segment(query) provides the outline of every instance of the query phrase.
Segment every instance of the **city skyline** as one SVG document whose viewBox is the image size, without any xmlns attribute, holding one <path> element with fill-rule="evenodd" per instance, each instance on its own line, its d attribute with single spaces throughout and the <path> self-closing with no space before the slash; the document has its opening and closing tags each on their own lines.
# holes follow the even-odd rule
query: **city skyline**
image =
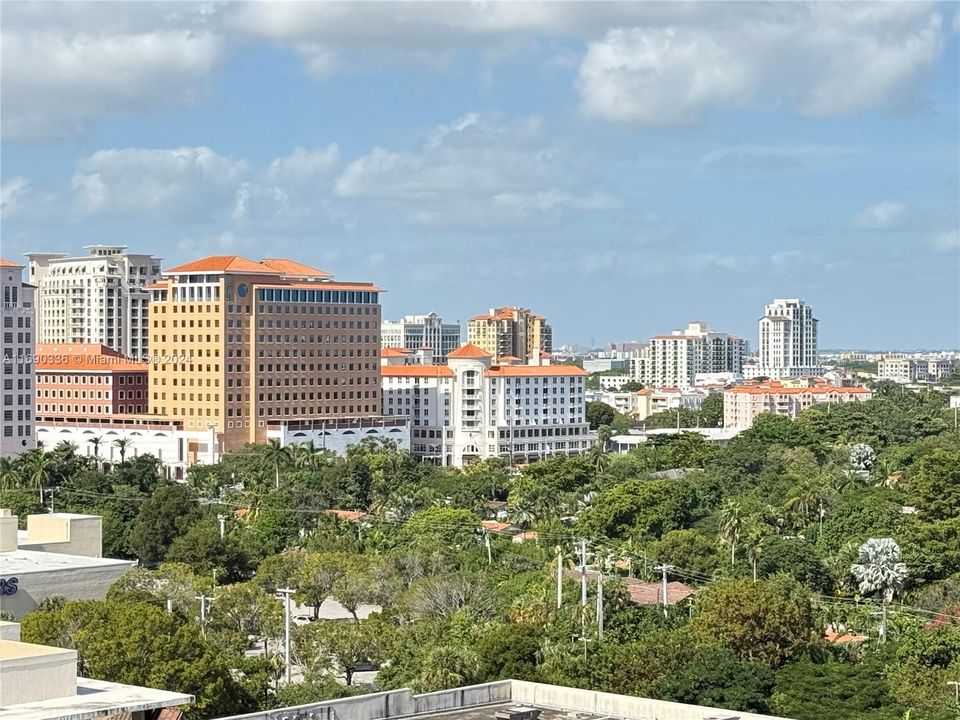
<svg viewBox="0 0 960 720">
<path fill-rule="evenodd" d="M 960 181 L 958 171 L 958 11 L 952 4 L 865 4 L 848 13 L 832 5 L 739 5 L 757 22 L 732 24 L 717 5 L 605 4 L 589 11 L 577 4 L 471 5 L 356 6 L 338 13 L 316 4 L 291 4 L 267 15 L 261 5 L 74 4 L 66 15 L 53 5 L 3 4 L 3 256 L 18 262 L 27 251 L 76 252 L 85 244 L 118 244 L 163 258 L 165 268 L 211 253 L 253 256 L 261 246 L 346 277 L 364 277 L 386 288 L 384 317 L 431 310 L 461 323 L 490 304 L 535 307 L 555 325 L 558 346 L 643 337 L 699 318 L 755 342 L 756 310 L 771 297 L 804 297 L 823 318 L 821 346 L 905 348 L 960 346 Z M 384 24 L 406 32 L 377 33 Z"/>
</svg>

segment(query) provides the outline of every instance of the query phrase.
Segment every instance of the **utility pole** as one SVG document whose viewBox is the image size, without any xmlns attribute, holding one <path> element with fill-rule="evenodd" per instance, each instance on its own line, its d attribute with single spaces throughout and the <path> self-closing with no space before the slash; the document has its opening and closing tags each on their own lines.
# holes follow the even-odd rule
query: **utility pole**
<svg viewBox="0 0 960 720">
<path fill-rule="evenodd" d="M 225 535 L 225 526 L 226 516 L 222 514 L 218 514 L 217 518 L 219 522 L 220 538 L 223 539 Z"/>
<path fill-rule="evenodd" d="M 655 570 L 660 570 L 662 573 L 662 580 L 661 593 L 664 617 L 668 617 L 668 606 L 667 583 L 667 575 L 668 571 L 674 569 L 676 566 L 664 563 L 663 563 L 654 567 Z"/>
<path fill-rule="evenodd" d="M 596 616 L 598 635 L 598 639 L 603 639 L 604 623 L 603 590 L 603 573 L 598 571 L 597 580 Z"/>
<path fill-rule="evenodd" d="M 200 620 L 201 630 L 205 637 L 205 628 L 207 616 L 207 606 L 214 598 L 202 594 L 194 597 L 200 601 Z"/>
<path fill-rule="evenodd" d="M 586 550 L 586 540 L 581 538 L 579 551 L 580 559 L 581 581 L 581 605 L 585 607 L 587 603 L 587 581 L 586 574 L 587 570 L 586 559 L 587 555 Z"/>
<path fill-rule="evenodd" d="M 284 646 L 284 653 L 285 675 L 287 685 L 291 684 L 290 643 L 291 615 L 291 606 L 290 601 L 293 590 L 289 588 L 278 588 L 277 593 L 284 596 L 284 627 L 285 631 Z"/>
<path fill-rule="evenodd" d="M 172 614 L 173 612 L 173 599 L 169 597 L 166 601 L 166 608 L 167 612 Z"/>
<path fill-rule="evenodd" d="M 492 550 L 491 545 L 490 536 L 489 532 L 484 532 L 484 543 L 486 548 L 488 559 L 488 565 L 492 565 Z"/>
<path fill-rule="evenodd" d="M 947 685 L 953 686 L 955 693 L 955 703 L 960 708 L 960 681 L 953 680 L 947 681 Z"/>
<path fill-rule="evenodd" d="M 557 554 L 557 569 L 556 573 L 557 585 L 557 590 L 556 597 L 558 610 L 561 608 L 562 602 L 563 560 L 562 555 L 562 550 L 560 546 L 556 546 Z"/>
</svg>

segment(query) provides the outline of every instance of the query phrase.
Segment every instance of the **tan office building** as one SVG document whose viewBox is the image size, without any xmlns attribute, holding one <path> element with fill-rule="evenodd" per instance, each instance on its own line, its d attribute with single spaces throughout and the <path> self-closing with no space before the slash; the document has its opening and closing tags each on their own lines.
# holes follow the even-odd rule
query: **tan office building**
<svg viewBox="0 0 960 720">
<path fill-rule="evenodd" d="M 502 359 L 528 361 L 532 359 L 538 360 L 543 352 L 549 353 L 552 349 L 552 330 L 546 319 L 525 308 L 515 307 L 491 308 L 488 314 L 475 316 L 468 321 L 468 343 L 475 345 L 491 355 L 495 362 Z"/>
<path fill-rule="evenodd" d="M 294 419 L 317 418 L 341 421 L 380 416 L 380 288 L 364 283 L 335 282 L 330 274 L 286 259 L 267 259 L 257 262 L 236 256 L 213 256 L 164 271 L 162 281 L 151 286 L 150 325 L 152 357 L 149 404 L 151 414 L 182 421 L 184 430 L 214 429 L 224 452 L 251 442 L 266 442 L 268 427 Z"/>
</svg>

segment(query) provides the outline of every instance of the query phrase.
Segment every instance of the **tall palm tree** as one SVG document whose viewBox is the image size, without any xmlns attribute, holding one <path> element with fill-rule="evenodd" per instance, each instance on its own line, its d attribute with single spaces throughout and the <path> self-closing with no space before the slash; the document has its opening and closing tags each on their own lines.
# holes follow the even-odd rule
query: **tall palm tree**
<svg viewBox="0 0 960 720">
<path fill-rule="evenodd" d="M 11 489 L 17 485 L 19 480 L 19 475 L 16 469 L 16 466 L 13 460 L 9 458 L 0 458 L 0 491 Z"/>
<path fill-rule="evenodd" d="M 297 444 L 290 449 L 290 459 L 295 467 L 303 469 L 317 469 L 322 463 L 325 453 L 326 452 L 316 447 L 312 439 L 310 442 Z"/>
<path fill-rule="evenodd" d="M 34 488 L 38 490 L 41 506 L 43 503 L 43 488 L 45 483 L 48 483 L 50 474 L 50 465 L 48 456 L 38 444 L 37 448 L 25 454 L 26 464 L 28 470 L 30 485 Z"/>
<path fill-rule="evenodd" d="M 282 446 L 279 441 L 275 439 L 271 439 L 263 448 L 263 453 L 264 463 L 269 466 L 272 466 L 275 472 L 275 487 L 279 489 L 280 483 L 280 467 L 290 465 L 291 457 L 291 453 L 290 448 Z"/>
<path fill-rule="evenodd" d="M 755 518 L 751 518 L 747 521 L 745 531 L 743 535 L 747 553 L 747 559 L 751 566 L 753 582 L 757 582 L 757 564 L 765 540 L 768 536 L 768 527 L 762 522 Z"/>
<path fill-rule="evenodd" d="M 100 446 L 103 441 L 103 438 L 99 436 L 96 436 L 86 441 L 93 446 L 93 452 L 94 458 L 99 470 L 100 464 L 100 459 L 99 452 Z"/>
<path fill-rule="evenodd" d="M 731 556 L 731 565 L 735 565 L 736 547 L 744 528 L 745 519 L 742 507 L 738 502 L 728 499 L 721 508 L 720 513 L 720 536 L 722 540 L 730 546 Z"/>
<path fill-rule="evenodd" d="M 902 588 L 907 576 L 907 567 L 901 560 L 901 548 L 892 538 L 870 538 L 858 550 L 860 562 L 851 566 L 851 573 L 859 583 L 859 591 L 864 594 L 881 593 L 882 609 L 882 622 L 880 630 L 881 642 L 885 642 L 886 638 L 888 606 L 896 592 Z"/>
<path fill-rule="evenodd" d="M 131 438 L 122 437 L 113 441 L 113 446 L 118 449 L 120 456 L 121 464 L 125 462 L 125 458 L 127 451 L 134 444 Z"/>
</svg>

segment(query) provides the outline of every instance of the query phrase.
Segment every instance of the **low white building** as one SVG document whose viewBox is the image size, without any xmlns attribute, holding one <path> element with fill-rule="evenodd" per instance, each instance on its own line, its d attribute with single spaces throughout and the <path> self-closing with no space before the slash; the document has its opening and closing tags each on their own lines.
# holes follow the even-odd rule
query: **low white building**
<svg viewBox="0 0 960 720">
<path fill-rule="evenodd" d="M 879 380 L 888 380 L 903 384 L 931 382 L 936 382 L 953 372 L 957 365 L 956 361 L 952 358 L 946 357 L 909 357 L 897 355 L 881 357 L 878 361 L 878 369 L 877 376 Z"/>
<path fill-rule="evenodd" d="M 467 344 L 448 355 L 446 366 L 405 365 L 405 358 L 382 358 L 383 415 L 409 418 L 411 425 L 411 450 L 414 456 L 459 468 L 479 459 L 499 457 L 518 463 L 530 462 L 557 454 L 572 455 L 583 453 L 592 445 L 594 438 L 585 419 L 586 372 L 574 366 L 550 364 L 545 354 L 527 364 L 515 363 L 493 364 L 492 356 L 475 345 Z"/>
<path fill-rule="evenodd" d="M 136 561 L 118 560 L 102 558 L 102 521 L 100 517 L 65 513 L 29 515 L 25 532 L 18 531 L 18 519 L 8 510 L 0 509 L 0 612 L 10 613 L 18 618 L 35 609 L 44 598 L 61 596 L 68 600 L 104 599 L 110 586 L 129 569 L 136 566 Z"/>
<path fill-rule="evenodd" d="M 406 418 L 386 417 L 366 417 L 362 418 L 352 418 L 273 420 L 267 421 L 267 440 L 277 439 L 283 447 L 293 444 L 313 443 L 314 448 L 331 451 L 339 455 L 345 455 L 349 447 L 368 439 L 384 440 L 396 444 L 399 450 L 411 451 L 410 426 Z"/>
<path fill-rule="evenodd" d="M 64 441 L 74 444 L 81 455 L 97 458 L 99 463 L 113 465 L 120 462 L 122 458 L 130 459 L 142 455 L 152 455 L 160 461 L 168 477 L 182 480 L 188 467 L 195 464 L 214 464 L 220 461 L 221 452 L 214 429 L 189 431 L 183 429 L 183 423 L 145 415 L 115 415 L 93 419 L 49 416 L 38 422 L 36 428 L 36 439 L 49 449 Z"/>
</svg>

